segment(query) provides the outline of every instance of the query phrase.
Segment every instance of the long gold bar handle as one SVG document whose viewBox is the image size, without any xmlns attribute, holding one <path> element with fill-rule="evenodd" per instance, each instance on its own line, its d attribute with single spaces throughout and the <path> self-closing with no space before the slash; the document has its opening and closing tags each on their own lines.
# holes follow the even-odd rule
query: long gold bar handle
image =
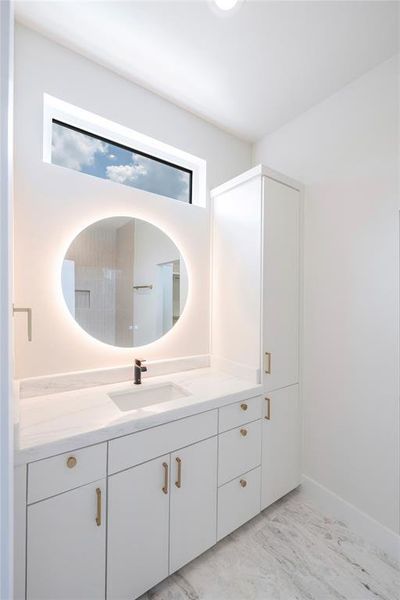
<svg viewBox="0 0 400 600">
<path fill-rule="evenodd" d="M 180 458 L 178 457 L 176 458 L 177 468 L 177 479 L 175 483 L 175 484 L 177 488 L 181 488 L 181 470 L 182 462 Z"/>
<path fill-rule="evenodd" d="M 267 403 L 267 407 L 266 412 L 265 419 L 270 420 L 271 418 L 271 401 L 269 397 L 265 397 L 266 403 Z"/>
<path fill-rule="evenodd" d="M 26 312 L 27 314 L 27 327 L 28 341 L 31 342 L 32 340 L 32 309 L 28 307 L 15 307 L 13 304 L 13 315 L 14 317 L 15 313 L 19 313 Z"/>
<path fill-rule="evenodd" d="M 101 489 L 99 488 L 96 489 L 97 503 L 97 509 L 96 522 L 97 526 L 101 527 L 102 504 L 101 499 Z"/>
<path fill-rule="evenodd" d="M 162 465 L 164 469 L 164 485 L 162 488 L 162 490 L 164 494 L 168 494 L 168 464 L 165 462 L 163 462 Z"/>
<path fill-rule="evenodd" d="M 269 352 L 265 352 L 265 356 L 264 365 L 265 373 L 270 374 L 271 374 L 271 353 Z"/>
</svg>

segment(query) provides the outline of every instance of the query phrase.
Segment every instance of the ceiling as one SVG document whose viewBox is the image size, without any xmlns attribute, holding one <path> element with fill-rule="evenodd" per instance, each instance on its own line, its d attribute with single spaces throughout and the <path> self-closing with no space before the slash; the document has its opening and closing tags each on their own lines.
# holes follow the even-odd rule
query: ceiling
<svg viewBox="0 0 400 600">
<path fill-rule="evenodd" d="M 217 11 L 211 0 L 174 0 L 42 1 L 16 1 L 16 19 L 40 32 L 246 140 L 255 141 L 307 110 L 398 51 L 398 3 L 382 1 L 288 1 L 245 0 L 232 12 Z"/>
</svg>

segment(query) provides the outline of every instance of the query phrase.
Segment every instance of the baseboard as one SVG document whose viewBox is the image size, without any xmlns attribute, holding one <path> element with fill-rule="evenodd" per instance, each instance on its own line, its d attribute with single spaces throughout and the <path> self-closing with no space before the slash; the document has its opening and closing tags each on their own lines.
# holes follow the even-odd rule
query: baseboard
<svg viewBox="0 0 400 600">
<path fill-rule="evenodd" d="M 354 506 L 330 490 L 309 477 L 303 475 L 300 493 L 305 499 L 314 505 L 326 514 L 330 514 L 337 519 L 341 520 L 358 535 L 363 538 L 368 542 L 383 551 L 393 559 L 399 561 L 400 559 L 400 535 L 391 530 Z"/>
</svg>

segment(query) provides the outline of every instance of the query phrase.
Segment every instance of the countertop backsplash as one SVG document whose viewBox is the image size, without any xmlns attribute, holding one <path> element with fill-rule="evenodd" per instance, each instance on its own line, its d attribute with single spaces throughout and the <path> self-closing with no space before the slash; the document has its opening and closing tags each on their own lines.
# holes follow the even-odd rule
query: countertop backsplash
<svg viewBox="0 0 400 600">
<path fill-rule="evenodd" d="M 132 359 L 132 365 L 128 365 L 114 368 L 89 370 L 67 373 L 42 376 L 20 380 L 16 382 L 19 393 L 19 397 L 22 399 L 30 398 L 92 387 L 133 380 L 133 365 L 134 359 Z M 143 378 L 165 375 L 171 373 L 203 368 L 210 366 L 210 355 L 199 355 L 195 356 L 153 361 L 146 363 L 148 371 L 143 374 Z"/>
</svg>

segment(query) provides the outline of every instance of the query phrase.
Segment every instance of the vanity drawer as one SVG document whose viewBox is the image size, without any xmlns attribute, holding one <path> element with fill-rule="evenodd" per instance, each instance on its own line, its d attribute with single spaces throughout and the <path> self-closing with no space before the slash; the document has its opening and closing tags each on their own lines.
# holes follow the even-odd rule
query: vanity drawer
<svg viewBox="0 0 400 600">
<path fill-rule="evenodd" d="M 110 474 L 120 471 L 192 444 L 217 434 L 217 410 L 213 410 L 182 419 L 109 441 L 109 459 L 108 466 Z"/>
<path fill-rule="evenodd" d="M 217 540 L 221 539 L 242 525 L 255 516 L 260 512 L 261 467 L 259 467 L 231 481 L 218 489 L 218 517 Z"/>
<path fill-rule="evenodd" d="M 223 407 L 219 409 L 219 431 L 220 433 L 239 426 L 246 423 L 262 418 L 262 397 L 255 397 L 244 401 L 239 402 Z"/>
<path fill-rule="evenodd" d="M 240 475 L 260 465 L 261 461 L 261 419 L 242 426 L 219 435 L 219 454 L 218 477 L 218 485 L 222 485 Z"/>
<path fill-rule="evenodd" d="M 107 444 L 103 443 L 93 446 L 84 448 L 31 463 L 28 466 L 28 504 L 53 496 L 60 493 L 89 483 L 106 477 L 107 449 Z"/>
</svg>

